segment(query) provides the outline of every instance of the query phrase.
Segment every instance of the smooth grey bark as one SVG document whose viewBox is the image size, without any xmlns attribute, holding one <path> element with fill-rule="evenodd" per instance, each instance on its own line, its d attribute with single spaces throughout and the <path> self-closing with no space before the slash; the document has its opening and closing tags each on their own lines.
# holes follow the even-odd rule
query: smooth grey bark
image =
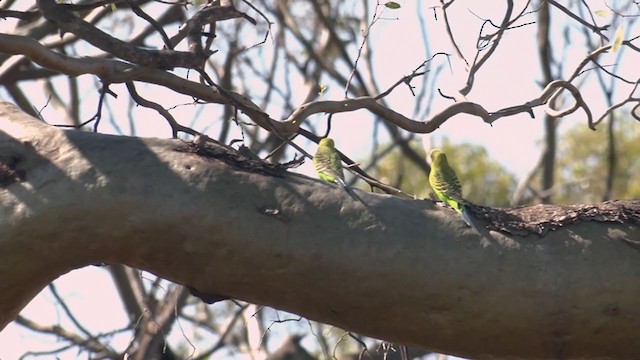
<svg viewBox="0 0 640 360">
<path fill-rule="evenodd" d="M 149 271 L 202 292 L 221 294 L 281 309 L 378 338 L 472 358 L 630 358 L 640 353 L 640 254 L 624 240 L 640 240 L 640 231 L 636 225 L 586 222 L 549 232 L 546 236 L 516 237 L 487 231 L 482 237 L 466 226 L 455 212 L 422 200 L 411 200 L 357 191 L 368 206 L 354 200 L 342 189 L 302 176 L 272 177 L 235 169 L 221 161 L 175 150 L 187 147 L 183 141 L 112 136 L 54 128 L 28 116 L 9 103 L 0 102 L 0 162 L 11 165 L 25 179 L 0 187 L 0 324 L 2 328 L 49 282 L 70 270 L 99 262 L 120 263 Z"/>
</svg>

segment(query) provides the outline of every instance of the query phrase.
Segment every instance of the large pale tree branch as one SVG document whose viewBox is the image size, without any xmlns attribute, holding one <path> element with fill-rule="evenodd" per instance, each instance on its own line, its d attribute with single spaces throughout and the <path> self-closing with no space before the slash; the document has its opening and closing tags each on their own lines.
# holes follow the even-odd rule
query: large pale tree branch
<svg viewBox="0 0 640 360">
<path fill-rule="evenodd" d="M 225 152 L 216 160 L 189 151 L 190 146 L 182 141 L 123 137 L 57 129 L 23 114 L 13 104 L 0 103 L 0 210 L 0 324 L 3 328 L 48 282 L 73 269 L 100 262 L 120 263 L 146 270 L 204 293 L 218 294 L 279 308 L 375 337 L 473 358 L 507 357 L 526 358 L 631 358 L 640 352 L 637 320 L 640 316 L 640 254 L 630 244 L 640 239 L 637 225 L 625 223 L 582 222 L 548 231 L 545 236 L 518 237 L 482 230 L 482 236 L 465 226 L 454 211 L 434 206 L 433 202 L 357 192 L 363 202 L 356 201 L 340 188 L 298 175 L 267 176 L 246 169 Z"/>
</svg>

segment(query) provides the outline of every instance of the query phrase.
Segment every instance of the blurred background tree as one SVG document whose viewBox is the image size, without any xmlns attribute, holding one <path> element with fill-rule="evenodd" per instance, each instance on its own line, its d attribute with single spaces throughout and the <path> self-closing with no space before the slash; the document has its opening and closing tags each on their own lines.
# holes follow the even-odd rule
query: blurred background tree
<svg viewBox="0 0 640 360">
<path fill-rule="evenodd" d="M 603 131 L 594 131 L 578 125 L 574 125 L 561 136 L 558 157 L 558 175 L 556 181 L 556 185 L 552 190 L 557 203 L 565 204 L 586 203 L 595 203 L 609 199 L 636 199 L 640 197 L 640 163 L 638 159 L 640 155 L 640 129 L 636 120 L 625 117 L 621 117 L 616 121 L 613 133 L 618 151 L 615 154 L 614 160 L 616 164 L 612 180 L 613 184 L 611 197 L 603 198 L 607 193 L 608 165 L 611 161 L 608 157 L 607 148 L 602 144 L 607 144 L 607 133 Z"/>
</svg>

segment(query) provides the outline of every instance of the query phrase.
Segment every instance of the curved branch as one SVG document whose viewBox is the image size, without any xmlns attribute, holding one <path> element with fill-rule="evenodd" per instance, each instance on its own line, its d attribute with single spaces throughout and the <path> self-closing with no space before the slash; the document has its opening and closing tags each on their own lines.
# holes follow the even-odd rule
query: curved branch
<svg viewBox="0 0 640 360">
<path fill-rule="evenodd" d="M 140 48 L 118 39 L 102 31 L 79 18 L 62 4 L 58 4 L 53 0 L 37 0 L 37 4 L 46 19 L 54 23 L 64 32 L 72 33 L 95 47 L 124 60 L 137 64 L 154 68 L 165 69 L 171 69 L 177 67 L 192 68 L 201 67 L 212 52 L 188 52 L 168 50 L 153 50 Z"/>
<path fill-rule="evenodd" d="M 295 124 L 279 122 L 272 119 L 248 98 L 242 95 L 228 90 L 223 93 L 205 85 L 187 80 L 162 70 L 141 67 L 114 60 L 95 58 L 77 58 L 63 55 L 55 52 L 42 45 L 36 40 L 14 35 L 0 34 L 0 52 L 24 55 L 41 66 L 61 72 L 70 76 L 79 76 L 85 74 L 92 74 L 97 76 L 105 83 L 121 83 L 131 81 L 139 81 L 163 86 L 179 93 L 191 96 L 209 102 L 223 104 L 232 104 L 238 107 L 257 124 L 262 127 L 284 135 L 290 135 L 295 133 L 297 128 Z M 4 79 L 0 76 L 0 85 Z"/>
<path fill-rule="evenodd" d="M 348 112 L 362 109 L 366 109 L 386 120 L 408 131 L 416 133 L 430 133 L 436 129 L 451 117 L 461 113 L 465 113 L 478 116 L 490 123 L 491 116 L 482 106 L 471 102 L 461 102 L 453 104 L 434 116 L 428 121 L 424 122 L 412 120 L 382 105 L 373 97 L 366 97 L 353 98 L 339 101 L 316 101 L 302 105 L 288 117 L 285 123 L 298 124 L 311 115 L 319 112 L 332 113 Z"/>
<path fill-rule="evenodd" d="M 164 86 L 177 92 L 215 103 L 234 105 L 261 127 L 275 133 L 283 138 L 293 135 L 306 118 L 315 113 L 338 113 L 366 109 L 386 120 L 408 131 L 416 133 L 428 133 L 432 132 L 453 116 L 463 113 L 480 117 L 484 122 L 491 124 L 499 118 L 525 112 L 533 115 L 531 108 L 546 104 L 558 96 L 563 89 L 569 90 L 575 99 L 574 105 L 562 110 L 556 110 L 547 105 L 546 112 L 553 116 L 562 116 L 572 113 L 579 108 L 583 108 L 588 118 L 589 127 L 593 129 L 595 125 L 589 108 L 582 98 L 578 89 L 568 81 L 558 80 L 549 83 L 538 97 L 521 105 L 506 108 L 490 113 L 479 104 L 466 101 L 459 101 L 434 115 L 427 121 L 415 121 L 382 105 L 373 97 L 366 96 L 338 101 L 315 101 L 300 106 L 285 121 L 276 121 L 245 96 L 217 86 L 213 89 L 205 85 L 189 81 L 164 71 L 140 67 L 119 61 L 91 58 L 80 59 L 61 55 L 43 46 L 34 40 L 18 36 L 0 34 L 0 52 L 25 55 L 40 65 L 73 76 L 92 74 L 99 76 L 105 83 L 116 83 L 132 81 L 140 81 Z"/>
<path fill-rule="evenodd" d="M 582 97 L 580 91 L 573 85 L 569 82 L 561 80 L 555 80 L 548 84 L 543 91 L 543 96 L 547 96 L 551 92 L 555 92 L 547 100 L 548 105 L 545 110 L 549 116 L 559 118 L 575 112 L 577 109 L 581 108 L 585 111 L 589 128 L 595 131 L 595 126 L 592 114 L 588 106 Z M 575 101 L 572 105 L 564 109 L 560 110 L 553 109 L 552 106 L 556 101 L 555 101 L 560 95 L 563 89 L 568 90 L 572 95 Z"/>
</svg>

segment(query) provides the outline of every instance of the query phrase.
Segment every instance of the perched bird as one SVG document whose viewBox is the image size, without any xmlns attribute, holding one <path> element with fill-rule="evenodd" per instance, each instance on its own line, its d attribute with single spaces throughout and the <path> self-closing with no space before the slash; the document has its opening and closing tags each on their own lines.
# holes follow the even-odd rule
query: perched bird
<svg viewBox="0 0 640 360">
<path fill-rule="evenodd" d="M 313 159 L 313 163 L 320 179 L 332 183 L 338 184 L 343 187 L 347 186 L 344 180 L 344 174 L 341 160 L 339 155 L 335 148 L 334 140 L 328 137 L 320 140 L 317 151 Z"/>
<path fill-rule="evenodd" d="M 320 140 L 318 148 L 313 160 L 313 164 L 320 179 L 332 183 L 337 184 L 341 187 L 354 199 L 366 206 L 368 205 L 354 192 L 347 185 L 344 179 L 344 174 L 340 155 L 335 148 L 335 144 L 333 139 L 327 137 Z"/>
<path fill-rule="evenodd" d="M 469 216 L 469 210 L 465 207 L 460 184 L 454 169 L 450 167 L 445 153 L 439 149 L 434 149 L 430 152 L 431 164 L 431 171 L 429 175 L 429 182 L 433 190 L 439 199 L 459 212 L 467 225 L 474 227 Z"/>
</svg>

